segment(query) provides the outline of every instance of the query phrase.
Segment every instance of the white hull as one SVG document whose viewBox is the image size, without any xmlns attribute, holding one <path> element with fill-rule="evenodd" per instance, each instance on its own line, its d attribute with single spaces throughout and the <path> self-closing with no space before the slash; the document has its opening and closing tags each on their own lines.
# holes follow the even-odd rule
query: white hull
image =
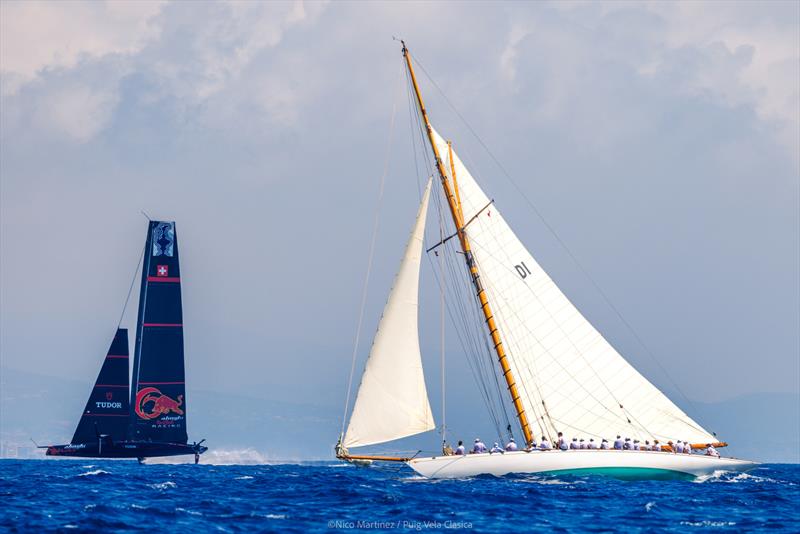
<svg viewBox="0 0 800 534">
<path fill-rule="evenodd" d="M 486 474 L 501 476 L 513 473 L 564 474 L 598 474 L 627 479 L 659 479 L 692 478 L 712 474 L 718 471 L 746 471 L 758 466 L 755 462 L 730 458 L 719 458 L 696 454 L 677 454 L 662 452 L 605 450 L 540 451 L 528 452 L 521 451 L 490 454 L 473 454 L 462 456 L 446 456 L 412 459 L 407 464 L 418 473 L 428 478 L 463 478 Z"/>
</svg>

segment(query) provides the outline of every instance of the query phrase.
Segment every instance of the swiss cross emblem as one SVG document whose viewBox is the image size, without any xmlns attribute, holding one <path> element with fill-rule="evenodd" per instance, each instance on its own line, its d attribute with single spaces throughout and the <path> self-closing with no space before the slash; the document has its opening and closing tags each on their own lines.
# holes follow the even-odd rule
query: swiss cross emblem
<svg viewBox="0 0 800 534">
<path fill-rule="evenodd" d="M 157 268 L 157 276 L 160 277 L 167 277 L 168 275 L 168 266 L 166 265 L 158 265 Z"/>
</svg>

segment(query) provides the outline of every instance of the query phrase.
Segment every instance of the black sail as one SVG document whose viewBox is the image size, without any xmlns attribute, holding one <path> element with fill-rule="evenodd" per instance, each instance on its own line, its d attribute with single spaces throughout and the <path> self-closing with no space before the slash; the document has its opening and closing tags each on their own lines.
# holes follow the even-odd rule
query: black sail
<svg viewBox="0 0 800 534">
<path fill-rule="evenodd" d="M 174 222 L 150 221 L 143 263 L 131 396 L 131 416 L 130 439 L 178 443 L 187 443 L 183 331 L 178 243 Z"/>
<path fill-rule="evenodd" d="M 114 441 L 124 440 L 127 436 L 129 412 L 129 353 L 127 329 L 118 329 L 106 356 L 71 442 L 73 444 L 94 442 L 98 441 L 98 434 L 107 435 Z"/>
</svg>

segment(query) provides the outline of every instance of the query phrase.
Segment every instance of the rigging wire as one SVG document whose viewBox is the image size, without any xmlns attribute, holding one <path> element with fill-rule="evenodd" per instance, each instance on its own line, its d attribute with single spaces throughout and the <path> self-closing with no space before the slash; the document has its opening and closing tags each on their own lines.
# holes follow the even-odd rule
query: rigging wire
<svg viewBox="0 0 800 534">
<path fill-rule="evenodd" d="M 470 328 L 470 316 L 467 309 L 475 313 L 473 307 L 464 305 L 469 301 L 469 295 L 475 296 L 469 288 L 468 273 L 458 273 L 456 269 L 465 269 L 464 262 L 455 260 L 458 253 L 446 254 L 447 247 L 442 247 L 441 254 L 450 275 L 444 281 L 439 279 L 433 260 L 427 255 L 430 264 L 434 273 L 434 277 L 441 290 L 450 290 L 456 297 L 447 300 L 446 304 L 449 317 L 455 327 L 458 340 L 467 357 L 467 361 L 499 438 L 502 436 L 501 426 L 496 403 L 487 384 L 487 374 L 484 363 L 485 359 L 478 356 L 481 352 L 477 333 L 483 332 L 483 325 L 479 322 L 476 328 Z M 428 175 L 435 174 L 430 161 L 425 157 L 420 158 L 418 154 L 425 154 L 424 131 L 419 114 L 415 112 L 416 104 L 412 96 L 411 80 L 404 68 L 406 76 L 410 127 L 412 132 L 416 131 L 418 135 L 412 135 L 412 145 L 417 176 L 417 185 L 421 195 L 419 159 L 421 159 Z M 444 211 L 441 189 L 437 188 L 439 193 L 433 196 L 440 221 L 444 219 L 443 215 Z M 456 280 L 461 280 L 467 288 L 466 292 L 462 291 Z M 494 374 L 493 363 L 489 365 Z M 417 150 L 417 141 L 422 146 Z M 502 399 L 498 399 L 502 408 Z M 455 303 L 456 309 L 450 304 Z"/>
<path fill-rule="evenodd" d="M 392 108 L 389 133 L 387 143 L 385 162 L 379 185 L 379 193 L 375 212 L 366 272 L 362 290 L 359 314 L 353 347 L 351 364 L 342 420 L 340 435 L 343 436 L 347 417 L 354 373 L 361 333 L 368 289 L 380 219 L 380 210 L 385 188 L 385 180 L 388 173 L 391 156 L 391 150 L 395 123 L 397 94 L 398 90 L 396 89 L 392 99 Z M 395 86 L 400 85 L 395 82 Z"/>
<path fill-rule="evenodd" d="M 492 152 L 483 140 L 450 100 L 441 88 L 427 71 L 416 55 L 414 60 L 420 69 L 445 100 L 448 105 L 469 130 L 500 170 L 504 177 L 508 180 L 563 249 L 574 263 L 636 340 L 648 356 L 658 367 L 673 387 L 687 403 L 696 414 L 698 410 L 694 403 L 688 398 L 659 361 L 649 347 L 613 303 L 610 298 L 583 266 L 552 225 L 547 221 L 542 213 L 534 203 L 514 180 L 499 160 Z"/>
<path fill-rule="evenodd" d="M 446 443 L 446 370 L 445 333 L 445 294 L 444 287 L 440 285 L 440 335 L 441 343 L 440 347 L 441 351 L 441 401 L 442 423 L 442 438 L 443 448 Z M 438 219 L 440 240 L 444 238 L 444 223 L 441 210 L 438 210 L 439 215 Z M 443 280 L 445 280 L 444 265 L 443 263 L 444 259 L 441 255 L 439 261 L 440 274 Z"/>
<path fill-rule="evenodd" d="M 117 329 L 119 329 L 123 320 L 125 312 L 127 308 L 137 276 L 141 263 L 142 265 L 146 247 L 146 243 L 142 249 L 134 271 L 132 279 L 119 319 L 117 326 Z"/>
</svg>

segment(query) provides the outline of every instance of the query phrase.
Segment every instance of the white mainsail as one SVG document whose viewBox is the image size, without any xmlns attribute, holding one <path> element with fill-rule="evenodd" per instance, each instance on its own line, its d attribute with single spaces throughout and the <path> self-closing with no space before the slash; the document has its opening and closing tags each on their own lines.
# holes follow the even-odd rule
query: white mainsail
<svg viewBox="0 0 800 534">
<path fill-rule="evenodd" d="M 473 255 L 496 320 L 533 434 L 552 436 L 558 430 L 568 435 L 613 439 L 617 434 L 635 439 L 686 440 L 695 444 L 717 441 L 712 435 L 696 423 L 626 361 L 571 303 L 529 253 L 494 206 L 487 206 L 489 200 L 454 152 L 453 161 L 465 223 L 478 215 L 466 228 Z M 434 131 L 438 150 L 444 160 L 444 168 L 450 173 L 449 149 L 446 142 Z"/>
<path fill-rule="evenodd" d="M 397 275 L 383 313 L 366 365 L 347 430 L 343 442 L 344 447 L 355 447 L 386 442 L 430 430 L 435 427 L 425 384 L 418 338 L 418 292 L 420 268 L 426 217 L 431 185 L 429 180 Z"/>
</svg>

